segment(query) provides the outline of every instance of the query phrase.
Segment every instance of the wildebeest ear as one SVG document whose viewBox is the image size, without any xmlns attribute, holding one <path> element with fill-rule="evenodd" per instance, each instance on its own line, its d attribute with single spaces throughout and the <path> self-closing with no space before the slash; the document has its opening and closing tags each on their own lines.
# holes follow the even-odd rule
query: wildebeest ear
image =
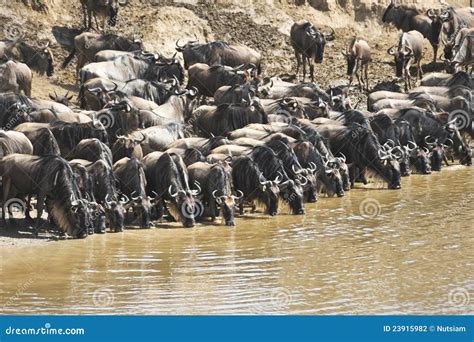
<svg viewBox="0 0 474 342">
<path fill-rule="evenodd" d="M 54 101 L 56 101 L 56 98 L 51 94 L 49 94 L 49 98 Z"/>
</svg>

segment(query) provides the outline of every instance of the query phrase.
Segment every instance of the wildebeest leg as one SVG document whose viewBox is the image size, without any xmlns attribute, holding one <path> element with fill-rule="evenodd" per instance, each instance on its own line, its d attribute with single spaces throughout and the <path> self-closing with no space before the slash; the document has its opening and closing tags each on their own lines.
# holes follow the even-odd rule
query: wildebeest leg
<svg viewBox="0 0 474 342">
<path fill-rule="evenodd" d="M 433 44 L 435 45 L 432 45 L 434 57 L 433 55 L 433 64 L 435 64 L 437 60 L 438 45 L 437 44 Z"/>
<path fill-rule="evenodd" d="M 299 70 L 301 66 L 301 56 L 295 49 L 294 54 L 295 52 L 295 57 L 297 62 L 296 71 L 296 77 L 298 77 Z"/>
<path fill-rule="evenodd" d="M 27 220 L 31 220 L 30 210 L 31 204 L 31 195 L 28 195 L 27 200 L 26 206 L 25 209 L 25 217 Z"/>
<path fill-rule="evenodd" d="M 303 82 L 305 81 L 306 69 L 306 56 L 302 55 L 303 71 L 303 76 L 302 80 Z"/>
<path fill-rule="evenodd" d="M 244 201 L 241 201 L 240 205 L 239 203 L 239 214 L 242 215 L 244 214 Z"/>
<path fill-rule="evenodd" d="M 356 171 L 357 167 L 354 165 L 352 165 L 349 169 L 349 174 L 350 178 L 351 188 L 354 188 L 355 181 L 356 175 Z"/>
<path fill-rule="evenodd" d="M 355 73 L 358 83 L 359 88 L 362 89 L 360 76 L 359 73 L 359 68 L 360 60 L 358 59 L 356 59 L 356 61 L 353 73 Z M 353 78 L 351 74 L 351 83 Z"/>
<path fill-rule="evenodd" d="M 423 72 L 421 64 L 421 58 L 417 63 L 418 74 L 417 75 L 417 81 L 421 79 L 423 76 Z"/>
<path fill-rule="evenodd" d="M 6 213 L 5 206 L 9 196 L 10 188 L 11 184 L 11 180 L 8 178 L 4 177 L 2 180 L 3 190 L 2 213 L 2 220 L 5 225 L 6 225 Z"/>
<path fill-rule="evenodd" d="M 310 67 L 311 81 L 314 82 L 314 62 L 312 60 L 308 60 L 309 66 Z"/>
<path fill-rule="evenodd" d="M 410 60 L 406 62 L 404 73 L 404 83 L 405 91 L 408 91 L 411 87 L 411 83 L 410 85 L 411 79 L 410 68 L 411 64 Z"/>
<path fill-rule="evenodd" d="M 88 28 L 88 24 L 87 15 L 88 17 L 87 5 L 85 4 L 82 5 L 83 15 L 83 19 L 84 29 L 87 29 Z"/>
<path fill-rule="evenodd" d="M 37 198 L 37 214 L 36 225 L 34 233 L 35 236 L 37 236 L 41 227 L 41 217 L 43 213 L 45 201 L 45 195 L 41 193 L 38 193 Z"/>
</svg>

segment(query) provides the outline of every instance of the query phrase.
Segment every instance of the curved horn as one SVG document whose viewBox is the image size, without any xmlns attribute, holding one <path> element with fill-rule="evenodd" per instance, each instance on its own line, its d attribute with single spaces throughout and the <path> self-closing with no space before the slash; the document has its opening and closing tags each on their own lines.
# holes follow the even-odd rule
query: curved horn
<svg viewBox="0 0 474 342">
<path fill-rule="evenodd" d="M 219 196 L 216 196 L 216 193 L 221 190 L 216 189 L 218 190 L 214 190 L 212 193 L 213 198 L 215 199 Z"/>
<path fill-rule="evenodd" d="M 338 154 L 340 154 L 343 162 L 345 163 L 346 161 L 347 160 L 345 155 L 341 152 Z"/>
<path fill-rule="evenodd" d="M 107 205 L 109 205 L 113 202 L 110 200 L 109 201 L 110 196 L 108 193 L 105 197 L 105 201 Z"/>
<path fill-rule="evenodd" d="M 317 166 L 314 162 L 310 162 L 309 165 L 310 166 L 309 170 L 314 173 L 317 169 Z"/>
<path fill-rule="evenodd" d="M 389 158 L 390 156 L 387 152 L 381 149 L 378 150 L 378 155 L 381 160 L 384 160 Z"/>
<path fill-rule="evenodd" d="M 131 199 L 134 201 L 140 198 L 140 196 L 134 197 L 134 195 L 136 192 L 137 191 L 133 191 L 131 194 Z"/>
<path fill-rule="evenodd" d="M 194 181 L 194 185 L 196 186 L 197 190 L 191 190 L 192 195 L 196 196 L 200 193 L 202 189 L 201 190 L 200 183 L 198 181 Z"/>
<path fill-rule="evenodd" d="M 292 164 L 292 170 L 295 174 L 299 174 L 303 172 L 304 170 L 302 169 L 298 171 L 296 170 L 295 165 L 296 164 Z"/>
<path fill-rule="evenodd" d="M 184 49 L 186 45 L 187 44 L 185 44 L 181 46 L 179 44 L 180 39 L 178 39 L 175 43 L 176 47 L 175 48 L 177 51 L 182 52 Z"/>
<path fill-rule="evenodd" d="M 170 185 L 168 189 L 168 192 L 170 196 L 174 198 L 175 197 L 178 195 L 178 192 L 173 193 L 172 190 L 173 185 Z"/>
<path fill-rule="evenodd" d="M 141 132 L 140 133 L 142 137 L 141 139 L 135 139 L 135 142 L 140 143 L 141 143 L 146 139 L 145 135 Z"/>
<path fill-rule="evenodd" d="M 242 191 L 238 190 L 237 189 L 237 194 L 238 192 L 239 196 L 231 196 L 235 199 L 233 200 L 238 200 L 242 199 L 244 194 L 243 193 Z"/>
<path fill-rule="evenodd" d="M 412 151 L 417 148 L 417 144 L 416 143 L 412 141 L 408 141 L 407 148 L 410 150 L 408 151 Z M 410 147 L 411 146 L 413 147 Z"/>
<path fill-rule="evenodd" d="M 331 32 L 329 33 L 324 33 L 325 39 L 328 41 L 334 40 L 335 38 L 335 31 L 331 26 L 330 28 Z"/>
<path fill-rule="evenodd" d="M 121 204 L 125 204 L 129 202 L 130 200 L 125 194 L 121 194 L 120 198 L 121 196 L 120 202 Z"/>
<path fill-rule="evenodd" d="M 308 179 L 304 176 L 299 176 L 298 179 L 299 180 L 301 185 L 304 186 L 308 183 Z M 304 182 L 302 181 L 303 179 L 304 181 Z"/>
</svg>

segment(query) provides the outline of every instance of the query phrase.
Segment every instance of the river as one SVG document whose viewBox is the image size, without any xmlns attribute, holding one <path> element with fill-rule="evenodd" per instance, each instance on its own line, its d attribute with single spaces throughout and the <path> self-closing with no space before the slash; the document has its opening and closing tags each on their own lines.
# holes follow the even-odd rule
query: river
<svg viewBox="0 0 474 342">
<path fill-rule="evenodd" d="M 274 217 L 251 215 L 238 219 L 235 229 L 217 225 L 200 225 L 192 229 L 132 229 L 121 233 L 90 236 L 86 239 L 51 242 L 32 246 L 2 249 L 0 262 L 1 278 L 0 307 L 4 314 L 362 314 L 474 314 L 474 167 L 453 166 L 428 176 L 414 175 L 403 179 L 401 190 L 354 188 L 342 198 L 321 198 L 317 204 L 306 204 L 306 216 L 281 215 Z"/>
</svg>

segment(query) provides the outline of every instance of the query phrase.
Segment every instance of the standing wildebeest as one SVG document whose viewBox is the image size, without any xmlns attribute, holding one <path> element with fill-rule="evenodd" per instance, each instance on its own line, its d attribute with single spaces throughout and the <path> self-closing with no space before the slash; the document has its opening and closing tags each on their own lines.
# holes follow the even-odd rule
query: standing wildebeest
<svg viewBox="0 0 474 342">
<path fill-rule="evenodd" d="M 401 34 L 399 41 L 398 47 L 393 46 L 387 50 L 388 54 L 394 56 L 396 67 L 396 76 L 404 78 L 406 92 L 411 86 L 411 80 L 410 67 L 413 62 L 417 67 L 417 80 L 423 76 L 421 65 L 421 61 L 423 56 L 423 41 L 424 39 L 421 33 L 417 31 L 409 31 Z"/>
<path fill-rule="evenodd" d="M 309 64 L 310 70 L 311 81 L 314 82 L 314 67 L 313 60 L 317 63 L 322 63 L 326 41 L 333 40 L 335 37 L 333 28 L 331 33 L 322 33 L 311 23 L 306 20 L 301 20 L 293 24 L 290 32 L 291 42 L 295 55 L 297 61 L 296 74 L 298 74 L 301 63 L 303 67 L 303 82 L 306 74 L 306 61 Z"/>
<path fill-rule="evenodd" d="M 229 132 L 242 128 L 251 123 L 260 123 L 267 124 L 268 120 L 267 115 L 262 107 L 257 101 L 253 101 L 250 105 L 234 104 L 222 104 L 217 107 L 213 106 L 202 106 L 195 110 L 193 114 L 195 120 L 194 124 L 197 130 L 203 133 L 205 136 L 210 137 L 220 135 L 224 135 Z"/>
<path fill-rule="evenodd" d="M 141 160 L 143 157 L 143 152 L 142 148 L 140 144 L 146 139 L 145 135 L 137 131 L 142 136 L 139 138 L 135 138 L 137 137 L 131 136 L 117 135 L 117 140 L 113 143 L 112 149 L 113 161 L 115 162 L 125 157 L 134 158 Z"/>
<path fill-rule="evenodd" d="M 108 141 L 106 130 L 100 121 L 92 121 L 85 123 L 68 123 L 60 121 L 56 121 L 49 124 L 41 123 L 24 123 L 16 127 L 15 130 L 23 133 L 28 137 L 33 134 L 38 130 L 42 128 L 49 128 L 55 137 L 61 150 L 61 154 L 64 156 L 68 155 L 78 144 L 83 139 L 92 138 L 96 138 L 105 143 L 109 142 Z"/>
<path fill-rule="evenodd" d="M 0 42 L 0 60 L 8 58 L 25 63 L 30 69 L 35 71 L 42 75 L 52 76 L 54 71 L 54 59 L 52 51 L 49 47 L 50 43 L 49 41 L 44 47 L 37 48 L 23 42 L 4 40 Z"/>
<path fill-rule="evenodd" d="M 74 237 L 83 238 L 87 236 L 87 232 L 90 225 L 90 215 L 87 201 L 80 199 L 72 170 L 67 161 L 58 156 L 47 156 L 43 157 L 20 154 L 11 154 L 0 159 L 0 174 L 3 183 L 3 196 L 2 201 L 4 206 L 8 199 L 33 195 L 37 196 L 37 211 L 36 234 L 41 225 L 41 219 L 46 199 L 50 214 L 62 231 Z M 6 212 L 4 209 L 3 214 L 4 221 Z"/>
<path fill-rule="evenodd" d="M 349 85 L 351 85 L 353 80 L 353 74 L 355 73 L 360 89 L 365 89 L 367 92 L 369 88 L 368 73 L 368 66 L 371 59 L 371 55 L 370 48 L 366 41 L 359 38 L 354 37 L 350 42 L 343 54 L 346 58 L 347 62 L 347 73 L 349 76 Z"/>
<path fill-rule="evenodd" d="M 442 34 L 441 34 L 443 42 L 445 46 L 445 59 L 451 59 L 446 54 L 446 48 L 449 55 L 450 46 L 450 42 L 452 42 L 457 32 L 464 27 L 469 28 L 474 28 L 474 8 L 471 7 L 459 8 L 448 7 L 441 13 L 440 18 L 443 21 Z"/>
<path fill-rule="evenodd" d="M 444 86 L 451 87 L 460 85 L 468 87 L 471 89 L 474 89 L 474 83 L 469 74 L 463 71 L 459 71 L 454 74 L 438 73 L 431 73 L 427 75 L 421 80 L 420 85 L 423 86 Z"/>
<path fill-rule="evenodd" d="M 152 199 L 146 195 L 147 180 L 145 174 L 143 164 L 135 158 L 130 158 L 126 157 L 113 164 L 113 172 L 116 178 L 120 192 L 130 198 L 131 200 L 130 204 L 133 210 L 133 215 L 138 222 L 141 228 L 148 228 L 152 227 L 151 218 Z"/>
<path fill-rule="evenodd" d="M 240 204 L 240 214 L 243 214 L 243 205 L 244 201 L 261 203 L 264 207 L 266 214 L 274 216 L 278 213 L 278 201 L 280 190 L 277 182 L 266 179 L 260 170 L 256 162 L 252 160 L 252 158 L 245 156 L 232 160 L 232 170 L 233 184 L 235 189 L 242 192 L 244 197 Z"/>
<path fill-rule="evenodd" d="M 15 153 L 22 154 L 33 154 L 33 146 L 30 141 L 23 133 L 12 131 L 6 131 L 0 130 L 0 157 L 11 154 Z"/>
<path fill-rule="evenodd" d="M 115 35 L 116 34 L 106 34 L 104 35 L 96 33 L 84 32 L 74 37 L 74 47 L 71 52 L 66 58 L 62 65 L 64 69 L 76 54 L 78 58 L 76 69 L 76 74 L 79 75 L 79 70 L 86 64 L 94 61 L 95 54 L 102 50 L 111 50 L 109 49 L 124 51 L 129 51 L 142 50 L 142 40 L 137 38 L 132 39 Z"/>
<path fill-rule="evenodd" d="M 252 64 L 256 66 L 259 75 L 261 72 L 261 55 L 253 49 L 243 45 L 230 45 L 223 41 L 216 41 L 204 44 L 202 44 L 197 41 L 191 41 L 180 47 L 179 40 L 176 43 L 176 50 L 183 53 L 184 64 L 185 70 L 197 63 L 204 63 L 211 66 L 216 64 L 234 67 L 241 65 L 247 65 Z"/>
<path fill-rule="evenodd" d="M 113 26 L 117 25 L 116 24 L 119 7 L 119 5 L 125 5 L 128 0 L 80 0 L 81 2 L 84 18 L 84 29 L 92 29 L 92 17 L 94 16 L 98 29 L 100 28 L 97 22 L 97 16 L 101 19 L 102 24 L 101 26 L 102 30 L 106 30 L 105 29 L 106 22 Z"/>
<path fill-rule="evenodd" d="M 189 68 L 188 73 L 189 77 L 188 80 L 187 89 L 192 89 L 194 86 L 198 91 L 199 95 L 212 97 L 219 88 L 223 86 L 229 86 L 240 85 L 250 80 L 250 74 L 248 71 L 244 71 L 230 67 L 221 65 L 215 65 L 211 66 L 201 63 L 197 63 Z"/>
<path fill-rule="evenodd" d="M 468 67 L 473 65 L 474 61 L 474 28 L 468 29 L 466 28 L 459 31 L 455 38 L 455 42 L 453 48 L 454 56 L 450 62 L 455 72 L 459 71 L 460 67 Z M 472 73 L 472 67 L 471 69 L 471 75 Z"/>
<path fill-rule="evenodd" d="M 201 190 L 190 190 L 187 168 L 181 157 L 177 155 L 159 152 L 153 152 L 144 157 L 143 161 L 148 185 L 147 188 L 149 193 L 157 194 L 158 217 L 161 217 L 164 210 L 167 209 L 172 217 L 176 220 L 179 218 L 184 227 L 189 228 L 194 227 L 195 223 L 195 218 L 201 210 L 195 201 L 193 196 L 196 196 Z M 170 206 L 166 206 L 168 202 Z"/>
<path fill-rule="evenodd" d="M 232 179 L 230 173 L 223 164 L 219 163 L 215 164 L 211 164 L 203 162 L 197 162 L 187 167 L 189 178 L 191 183 L 198 183 L 202 189 L 200 200 L 204 207 L 203 212 L 199 213 L 201 217 L 208 216 L 213 220 L 221 214 L 227 226 L 235 226 L 234 218 L 235 207 L 242 196 L 242 191 L 239 196 L 232 195 Z"/>
<path fill-rule="evenodd" d="M 430 43 L 433 49 L 433 63 L 435 63 L 437 59 L 437 54 L 439 43 L 439 38 L 442 26 L 442 19 L 437 15 L 433 9 L 429 9 L 424 16 L 416 7 L 396 4 L 395 0 L 391 0 L 391 2 L 385 11 L 382 18 L 382 22 L 387 23 L 392 23 L 396 28 L 401 30 L 404 32 L 408 32 L 414 30 L 422 34 Z"/>
<path fill-rule="evenodd" d="M 3 64 L 0 64 L 0 91 L 5 92 L 11 91 L 18 95 L 22 90 L 27 97 L 31 97 L 32 81 L 32 73 L 30 69 L 26 64 L 12 61 L 9 61 Z"/>
</svg>

